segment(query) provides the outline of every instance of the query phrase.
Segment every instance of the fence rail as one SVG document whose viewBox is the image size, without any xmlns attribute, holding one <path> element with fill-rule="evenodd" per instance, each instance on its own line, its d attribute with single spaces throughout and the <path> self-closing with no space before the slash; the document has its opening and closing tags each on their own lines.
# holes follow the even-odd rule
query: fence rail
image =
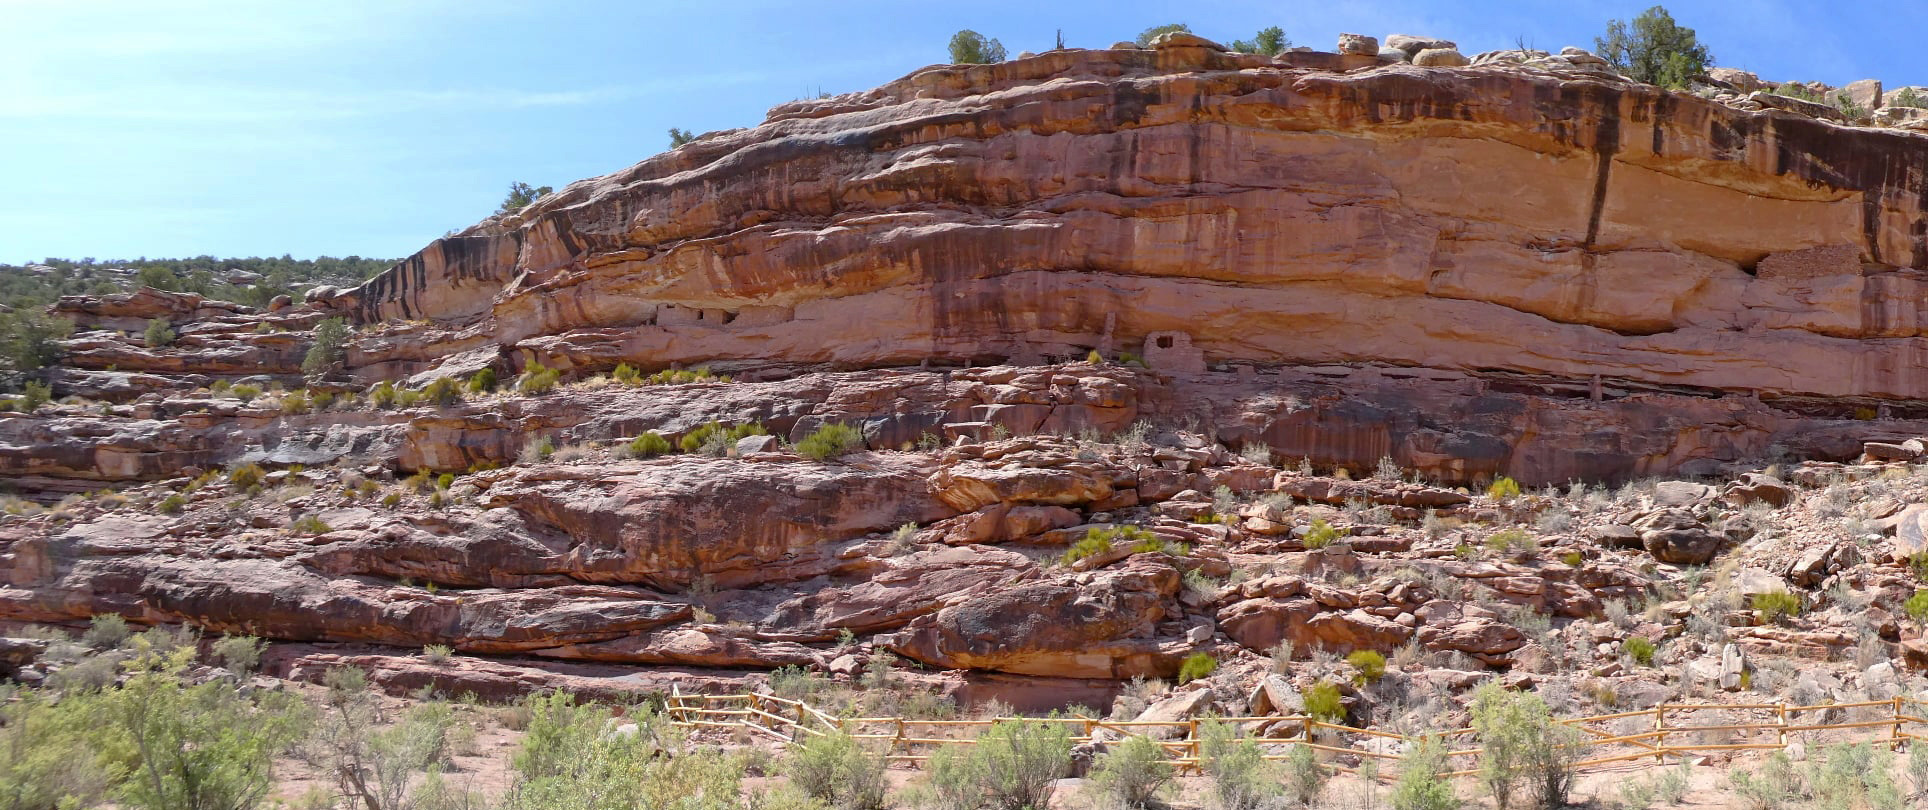
<svg viewBox="0 0 1928 810">
<path fill-rule="evenodd" d="M 1853 733 L 1853 742 L 1877 741 L 1894 748 L 1915 740 L 1928 741 L 1928 722 L 1917 709 L 1928 703 L 1900 696 L 1891 699 L 1839 704 L 1662 704 L 1649 709 L 1559 720 L 1582 733 L 1575 767 L 1584 768 L 1617 763 L 1665 763 L 1669 758 L 1715 751 L 1781 750 L 1791 743 L 1790 735 L 1833 731 Z M 673 725 L 691 729 L 736 729 L 790 743 L 841 729 L 857 739 L 883 741 L 886 761 L 918 765 L 927 760 L 935 746 L 976 744 L 975 732 L 1007 718 L 968 720 L 933 720 L 896 717 L 834 717 L 804 702 L 759 692 L 725 695 L 691 695 L 676 691 L 667 699 L 666 712 Z M 1227 716 L 1213 719 L 1241 727 L 1271 761 L 1283 760 L 1292 745 L 1368 759 L 1397 761 L 1421 737 L 1333 724 L 1309 716 Z M 1199 765 L 1199 718 L 1169 721 L 1117 721 L 1078 717 L 1022 718 L 1073 726 L 1075 743 L 1151 732 L 1159 740 L 1178 767 L 1194 770 Z M 1739 722 L 1682 723 L 1691 714 L 1704 712 L 1750 713 L 1773 719 Z M 1447 762 L 1469 761 L 1448 776 L 1476 774 L 1479 747 L 1446 750 Z M 1794 714 L 1838 711 L 1842 716 L 1834 722 L 1794 722 Z M 1639 731 L 1624 733 L 1589 725 L 1616 721 L 1642 724 Z M 1445 741 L 1475 734 L 1467 727 L 1428 735 Z M 1350 741 L 1385 740 L 1380 751 L 1346 744 Z M 1848 712 L 1882 712 L 1872 719 L 1854 719 Z M 1638 718 L 1653 718 L 1650 729 Z M 1290 736 L 1267 736 L 1284 730 Z M 1337 767 L 1350 774 L 1357 769 Z"/>
</svg>

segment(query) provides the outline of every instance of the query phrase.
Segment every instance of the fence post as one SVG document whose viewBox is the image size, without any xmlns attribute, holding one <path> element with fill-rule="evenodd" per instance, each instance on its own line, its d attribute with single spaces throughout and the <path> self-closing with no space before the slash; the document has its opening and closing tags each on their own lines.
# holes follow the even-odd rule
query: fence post
<svg viewBox="0 0 1928 810">
<path fill-rule="evenodd" d="M 1655 754 L 1657 763 L 1664 763 L 1666 751 L 1666 733 L 1664 720 L 1665 704 L 1661 703 L 1655 707 Z"/>
<path fill-rule="evenodd" d="M 1777 710 L 1780 727 L 1778 730 L 1777 741 L 1781 750 L 1786 750 L 1788 742 L 1787 735 L 1788 718 L 1787 703 L 1779 703 Z"/>
<path fill-rule="evenodd" d="M 1898 751 L 1902 740 L 1902 733 L 1901 729 L 1903 713 L 1903 699 L 1899 694 L 1893 698 L 1894 720 L 1890 744 L 1891 751 Z"/>
<path fill-rule="evenodd" d="M 886 756 L 894 754 L 905 736 L 905 730 L 904 721 L 901 716 L 895 716 L 895 734 L 889 745 Z M 905 749 L 906 755 L 911 752 L 906 744 Z"/>
</svg>

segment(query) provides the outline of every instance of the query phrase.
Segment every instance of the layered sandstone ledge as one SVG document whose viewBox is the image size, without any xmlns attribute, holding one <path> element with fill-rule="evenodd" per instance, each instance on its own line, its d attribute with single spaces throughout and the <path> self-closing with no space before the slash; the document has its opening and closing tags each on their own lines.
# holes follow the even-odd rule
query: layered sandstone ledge
<svg viewBox="0 0 1928 810">
<path fill-rule="evenodd" d="M 562 368 L 813 365 L 849 368 L 1082 356 L 1089 348 L 1153 355 L 1173 334 L 1196 349 L 1164 367 L 1378 363 L 1466 372 L 1498 371 L 1763 394 L 1920 400 L 1928 391 L 1918 366 L 1928 141 L 1911 132 L 1842 126 L 1781 111 L 1748 111 L 1586 70 L 1521 66 L 1421 67 L 1360 56 L 1288 53 L 1276 59 L 1184 46 L 1153 50 L 1057 51 L 1000 65 L 932 67 L 871 91 L 778 106 L 759 127 L 715 134 L 612 175 L 578 182 L 520 212 L 439 241 L 359 289 L 319 292 L 313 302 L 368 323 L 397 318 L 432 320 L 427 340 L 367 346 L 365 377 L 415 373 L 479 349 Z"/>
</svg>

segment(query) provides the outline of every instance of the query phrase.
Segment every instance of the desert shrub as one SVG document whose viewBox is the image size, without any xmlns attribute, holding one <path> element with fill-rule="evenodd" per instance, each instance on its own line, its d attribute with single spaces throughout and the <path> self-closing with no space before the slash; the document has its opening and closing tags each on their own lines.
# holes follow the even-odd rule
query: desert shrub
<svg viewBox="0 0 1928 810">
<path fill-rule="evenodd" d="M 688 370 L 666 369 L 638 380 L 639 384 L 658 385 L 685 384 L 715 382 L 730 382 L 730 377 L 713 374 L 706 366 Z"/>
<path fill-rule="evenodd" d="M 68 694 L 55 703 L 36 690 L 22 690 L 16 699 L 0 704 L 0 806 L 12 810 L 55 810 L 100 806 L 126 773 L 128 754 L 124 737 L 102 731 L 108 727 L 101 696 Z"/>
<path fill-rule="evenodd" d="M 322 702 L 322 714 L 302 746 L 304 755 L 333 779 L 337 792 L 365 810 L 401 810 L 425 807 L 421 802 L 410 801 L 409 788 L 417 773 L 432 774 L 448 762 L 468 728 L 457 721 L 451 708 L 443 702 L 422 702 L 409 707 L 396 722 L 385 728 L 379 727 L 381 708 L 375 694 L 367 688 L 366 674 L 358 668 L 344 667 L 329 671 L 325 677 L 327 692 Z"/>
<path fill-rule="evenodd" d="M 1907 561 L 1910 568 L 1917 580 L 1928 582 L 1928 549 L 1910 555 Z"/>
<path fill-rule="evenodd" d="M 882 810 L 885 806 L 885 760 L 864 749 L 858 740 L 839 729 L 814 737 L 809 737 L 791 748 L 785 771 L 792 783 L 809 795 L 823 801 L 835 810 Z"/>
<path fill-rule="evenodd" d="M 396 386 L 391 381 L 383 380 L 370 388 L 367 395 L 372 405 L 378 409 L 386 409 L 392 407 L 398 402 L 399 392 Z"/>
<path fill-rule="evenodd" d="M 1176 774 L 1163 746 L 1148 736 L 1132 734 L 1115 745 L 1096 761 L 1090 780 L 1093 788 L 1106 806 L 1137 810 L 1155 806 L 1156 796 L 1163 787 L 1172 781 Z"/>
<path fill-rule="evenodd" d="M 433 381 L 422 390 L 422 398 L 430 403 L 440 407 L 447 407 L 461 402 L 463 398 L 462 385 L 450 377 L 439 377 Z"/>
<path fill-rule="evenodd" d="M 285 393 L 280 400 L 280 408 L 284 414 L 303 414 L 309 412 L 313 407 L 311 399 L 303 388 Z"/>
<path fill-rule="evenodd" d="M 1339 538 L 1339 532 L 1323 519 L 1319 518 L 1314 520 L 1302 540 L 1304 547 L 1311 550 L 1321 549 L 1329 546 Z"/>
<path fill-rule="evenodd" d="M 314 333 L 314 342 L 304 357 L 302 368 L 304 374 L 322 374 L 344 359 L 349 329 L 345 320 L 337 317 L 322 320 L 317 326 Z"/>
<path fill-rule="evenodd" d="M 1095 527 L 1087 530 L 1086 536 L 1075 543 L 1061 555 L 1060 562 L 1066 566 L 1083 559 L 1109 553 L 1114 547 L 1111 534 L 1102 529 Z"/>
<path fill-rule="evenodd" d="M 265 471 L 258 465 L 251 463 L 245 463 L 230 469 L 227 475 L 229 483 L 239 489 L 250 489 L 261 484 L 265 478 Z"/>
<path fill-rule="evenodd" d="M 124 618 L 116 614 L 98 614 L 91 617 L 88 630 L 83 633 L 80 641 L 85 646 L 98 652 L 117 648 L 127 641 L 131 632 Z"/>
<path fill-rule="evenodd" d="M 1264 758 L 1263 750 L 1252 740 L 1240 737 L 1235 726 L 1218 720 L 1206 719 L 1198 724 L 1198 749 L 1200 770 L 1208 777 L 1213 804 L 1221 810 L 1255 810 L 1272 805 L 1283 792 L 1284 781 Z"/>
<path fill-rule="evenodd" d="M 1303 807 L 1314 807 L 1331 776 L 1331 770 L 1318 761 L 1316 749 L 1303 745 L 1295 745 L 1287 752 L 1283 772 L 1283 783 L 1289 796 Z"/>
<path fill-rule="evenodd" d="M 1793 593 L 1783 590 L 1777 590 L 1755 594 L 1750 605 L 1762 622 L 1778 623 L 1785 619 L 1799 614 L 1801 609 L 1801 599 Z"/>
<path fill-rule="evenodd" d="M 1460 802 L 1450 781 L 1442 775 L 1448 770 L 1442 745 L 1437 738 L 1428 736 L 1411 749 L 1402 760 L 1390 801 L 1392 810 L 1458 810 Z"/>
<path fill-rule="evenodd" d="M 174 514 L 180 512 L 187 503 L 187 499 L 179 493 L 171 493 L 158 503 L 157 509 L 164 514 Z"/>
<path fill-rule="evenodd" d="M 1326 681 L 1321 681 L 1306 690 L 1303 696 L 1305 708 L 1308 716 L 1326 723 L 1343 723 L 1347 713 L 1343 700 L 1343 696 L 1337 684 Z"/>
<path fill-rule="evenodd" d="M 963 29 L 954 34 L 948 44 L 950 59 L 952 64 L 992 64 L 1002 62 L 1006 59 L 1006 50 L 997 39 L 985 37 L 972 30 Z"/>
<path fill-rule="evenodd" d="M 941 747 L 928 762 L 931 785 L 944 805 L 955 808 L 988 808 L 992 810 L 1022 810 L 1046 807 L 1053 782 L 1070 769 L 1071 731 L 1067 724 L 1036 720 L 1014 719 L 995 722 L 971 747 Z"/>
<path fill-rule="evenodd" d="M 530 367 L 517 382 L 517 392 L 527 396 L 546 394 L 554 390 L 559 385 L 560 375 L 558 370 L 548 368 L 539 362 L 532 362 Z"/>
<path fill-rule="evenodd" d="M 1386 673 L 1386 657 L 1377 651 L 1362 649 L 1350 653 L 1346 658 L 1347 663 L 1355 669 L 1357 678 L 1361 684 L 1377 681 Z"/>
<path fill-rule="evenodd" d="M 297 534 L 314 535 L 320 535 L 331 531 L 331 527 L 320 518 L 312 514 L 305 514 L 290 523 L 289 529 Z"/>
<path fill-rule="evenodd" d="M 44 383 L 30 381 L 24 384 L 22 390 L 22 396 L 16 401 L 21 412 L 32 414 L 51 400 L 51 387 Z"/>
<path fill-rule="evenodd" d="M 1528 556 L 1538 551 L 1537 541 L 1524 529 L 1511 528 L 1496 532 L 1487 538 L 1486 546 L 1490 551 L 1500 554 L 1511 554 L 1521 557 Z"/>
<path fill-rule="evenodd" d="M 182 677 L 194 653 L 190 646 L 167 653 L 146 651 L 131 667 L 132 675 L 122 687 L 102 694 L 112 732 L 126 737 L 133 751 L 137 776 L 122 785 L 122 799 L 126 806 L 156 810 L 219 808 L 243 810 L 261 805 L 271 787 L 273 758 L 299 736 L 306 716 L 297 696 L 263 689 L 245 695 L 219 679 L 189 686 Z"/>
<path fill-rule="evenodd" d="M 760 423 L 753 422 L 727 427 L 716 421 L 711 421 L 698 427 L 682 437 L 678 444 L 685 453 L 700 453 L 712 456 L 724 456 L 738 440 L 751 436 L 768 435 L 767 429 Z"/>
<path fill-rule="evenodd" d="M 796 444 L 796 451 L 802 456 L 815 460 L 823 460 L 847 454 L 863 447 L 865 442 L 860 432 L 846 423 L 825 423 Z"/>
<path fill-rule="evenodd" d="M 1786 751 L 1775 751 L 1764 760 L 1757 771 L 1737 770 L 1729 775 L 1729 786 L 1748 810 L 1780 810 L 1792 806 L 1802 789 L 1800 780 Z"/>
<path fill-rule="evenodd" d="M 424 659 L 433 664 L 441 665 L 448 662 L 453 654 L 452 648 L 447 645 L 433 644 L 424 647 L 422 655 Z"/>
<path fill-rule="evenodd" d="M 212 652 L 215 658 L 221 662 L 224 667 L 239 675 L 244 676 L 251 674 L 259 664 L 263 643 L 259 638 L 248 636 L 225 636 L 212 644 Z"/>
<path fill-rule="evenodd" d="M 1506 500 L 1520 496 L 1522 491 L 1518 483 L 1509 477 L 1502 476 L 1493 481 L 1487 490 L 1487 496 L 1495 500 Z"/>
<path fill-rule="evenodd" d="M 455 475 L 450 472 L 445 472 L 436 477 L 436 488 L 443 491 L 450 489 L 455 481 Z"/>
<path fill-rule="evenodd" d="M 1146 530 L 1138 530 L 1138 538 L 1130 546 L 1130 551 L 1134 553 L 1162 553 L 1180 556 L 1188 555 L 1191 549 L 1187 544 L 1169 541 L 1164 537 Z"/>
<path fill-rule="evenodd" d="M 177 336 L 167 320 L 157 318 L 150 320 L 145 333 L 144 340 L 146 347 L 152 349 L 165 347 L 173 344 Z"/>
<path fill-rule="evenodd" d="M 496 372 L 491 368 L 484 367 L 469 377 L 464 386 L 470 394 L 481 394 L 494 391 L 498 384 Z"/>
<path fill-rule="evenodd" d="M 649 458 L 671 452 L 673 448 L 666 438 L 654 431 L 644 433 L 627 444 L 626 449 L 629 455 L 638 458 Z"/>
<path fill-rule="evenodd" d="M 1917 589 L 1915 593 L 1904 603 L 1903 608 L 1906 614 L 1919 624 L 1928 624 L 1928 589 Z M 1927 750 L 1928 746 L 1921 746 Z"/>
<path fill-rule="evenodd" d="M 525 464 L 531 464 L 546 461 L 556 453 L 556 449 L 552 440 L 547 437 L 532 438 L 524 444 L 518 455 L 518 462 Z"/>
<path fill-rule="evenodd" d="M 620 363 L 611 373 L 611 377 L 618 382 L 627 385 L 633 386 L 642 384 L 642 375 L 638 370 L 626 363 Z"/>
<path fill-rule="evenodd" d="M 251 384 L 238 384 L 230 387 L 230 394 L 243 403 L 250 403 L 264 392 L 261 387 Z"/>
<path fill-rule="evenodd" d="M 1653 662 L 1656 648 L 1653 642 L 1643 637 L 1631 636 L 1622 641 L 1622 650 L 1640 666 L 1651 666 Z"/>
<path fill-rule="evenodd" d="M 1182 661 L 1177 677 L 1178 684 L 1182 684 L 1208 676 L 1217 670 L 1218 662 L 1210 653 L 1199 652 L 1188 656 Z"/>
<path fill-rule="evenodd" d="M 1577 731 L 1554 720 L 1545 703 L 1535 695 L 1511 691 L 1490 680 L 1475 691 L 1471 705 L 1472 725 L 1480 741 L 1479 779 L 1501 810 L 1506 810 L 1516 795 L 1528 797 L 1534 807 L 1552 810 L 1564 808 L 1573 777 L 1574 746 Z"/>
</svg>

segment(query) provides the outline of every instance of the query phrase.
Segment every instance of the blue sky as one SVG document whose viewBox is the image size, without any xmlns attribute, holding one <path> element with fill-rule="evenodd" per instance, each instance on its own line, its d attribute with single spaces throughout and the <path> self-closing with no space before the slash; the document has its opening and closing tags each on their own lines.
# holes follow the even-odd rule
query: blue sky
<svg viewBox="0 0 1928 810">
<path fill-rule="evenodd" d="M 551 186 L 618 169 L 666 148 L 669 126 L 699 131 L 756 125 L 771 105 L 800 97 L 868 88 L 945 58 L 945 42 L 961 27 L 999 38 L 1011 53 L 1049 48 L 1058 28 L 1071 46 L 1103 47 L 1155 24 L 1180 21 L 1225 42 L 1276 23 L 1297 43 L 1329 50 L 1342 30 L 1380 36 L 1396 32 L 1454 38 L 1468 54 L 1525 41 L 1542 48 L 1589 46 L 1610 18 L 1630 18 L 1652 3 L 1639 2 L 1255 2 L 1158 3 L 1123 0 L 924 2 L 608 2 L 585 0 L 319 0 L 311 1 L 0 0 L 0 173 L 14 190 L 0 199 L 0 263 L 47 257 L 324 254 L 400 257 L 493 211 L 511 180 Z M 1911 49 L 1905 32 L 1928 30 L 1928 4 L 1893 2 L 1696 2 L 1667 4 L 1715 52 L 1717 64 L 1755 70 L 1766 78 L 1928 84 L 1928 66 Z"/>
</svg>

